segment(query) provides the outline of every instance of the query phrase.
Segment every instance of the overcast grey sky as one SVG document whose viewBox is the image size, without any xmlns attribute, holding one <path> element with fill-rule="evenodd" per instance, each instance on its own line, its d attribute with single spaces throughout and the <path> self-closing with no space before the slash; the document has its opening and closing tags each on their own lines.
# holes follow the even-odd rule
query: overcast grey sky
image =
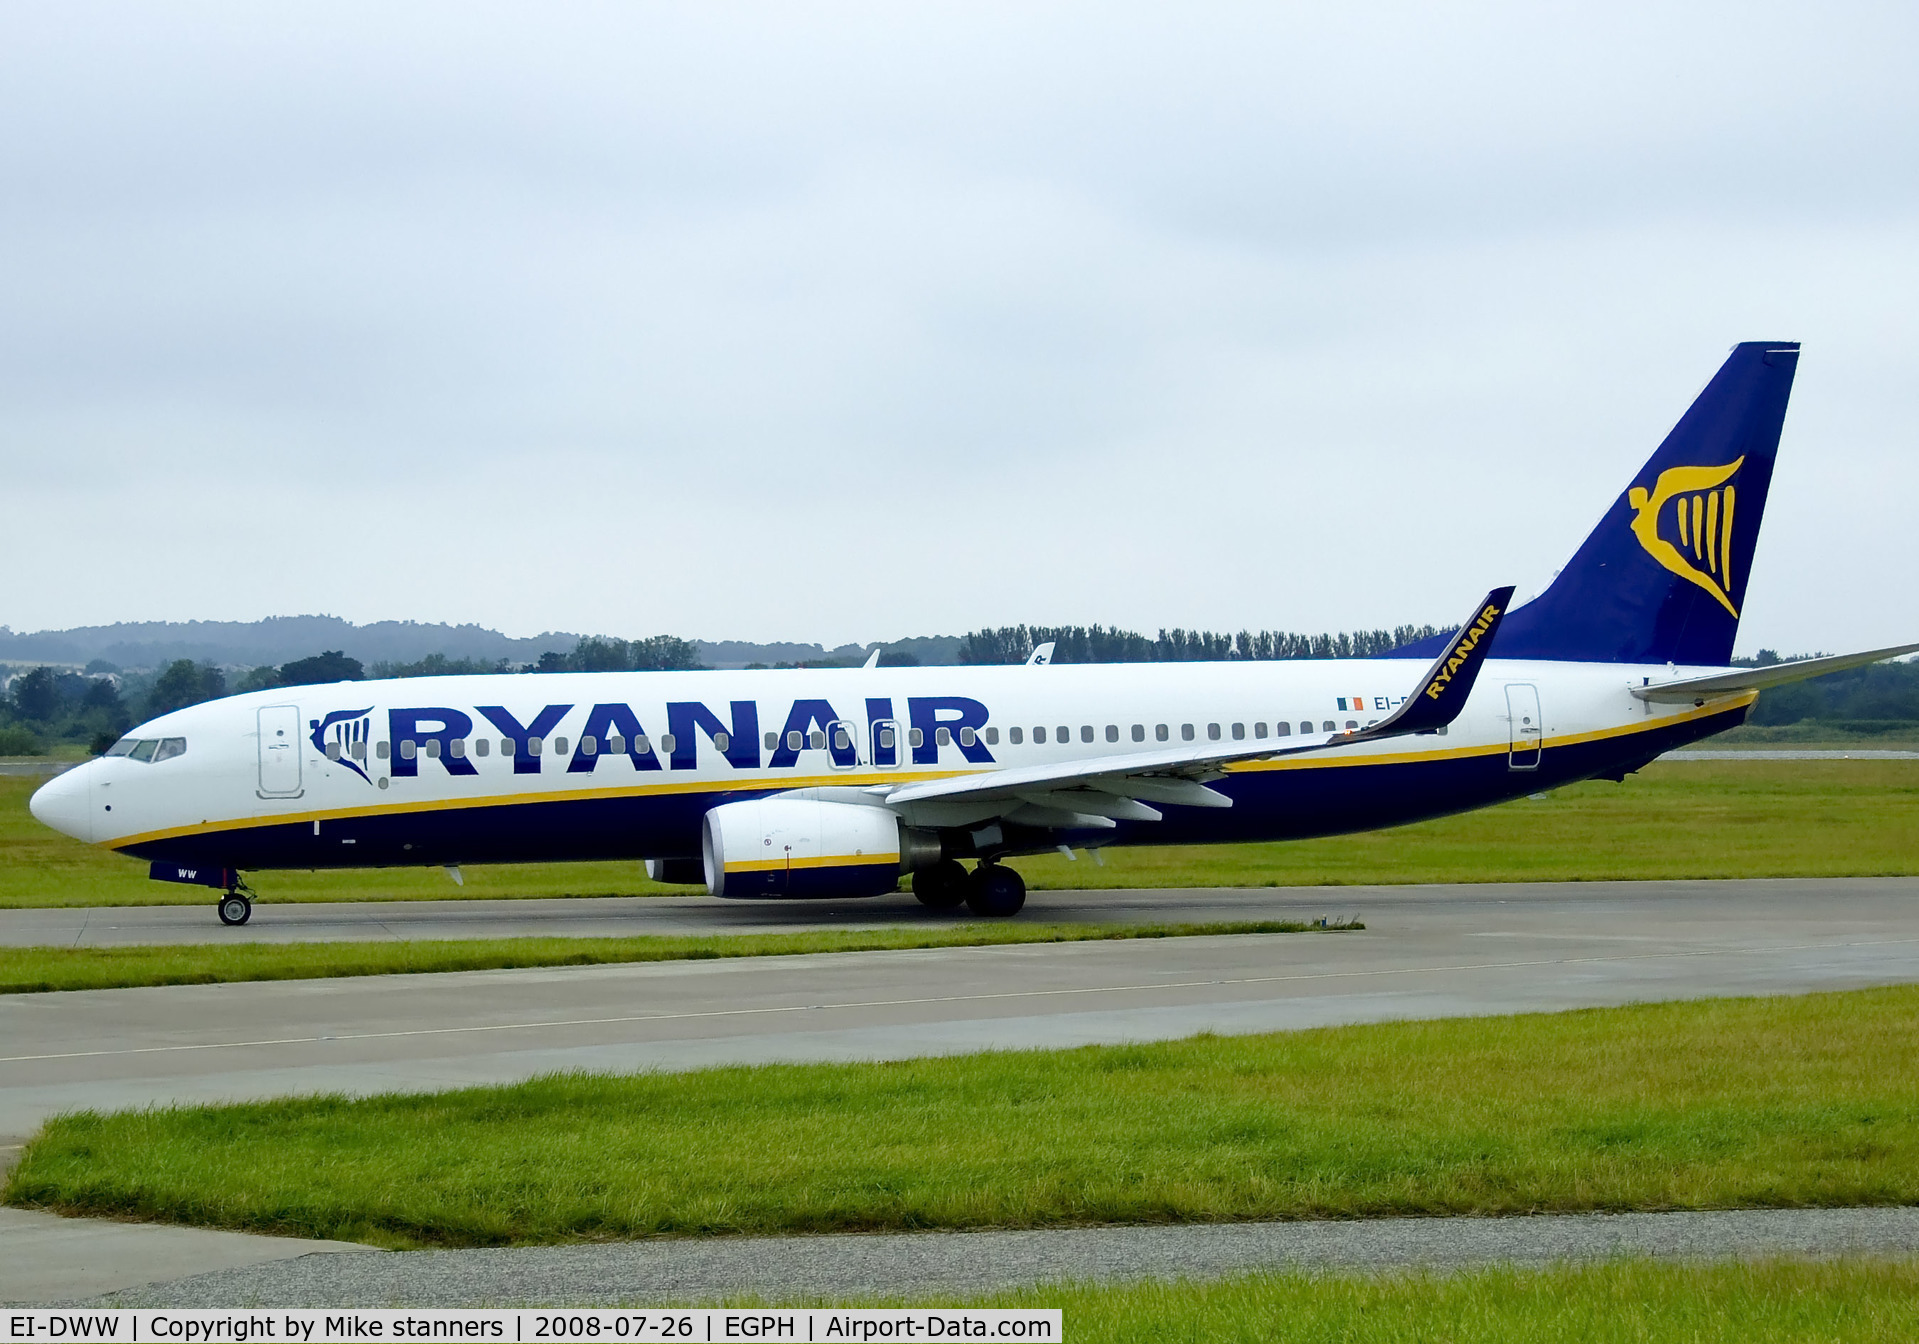
<svg viewBox="0 0 1919 1344">
<path fill-rule="evenodd" d="M 1837 649 L 1919 638 L 1919 77 L 1919 7 L 1744 2 L 1720 6 L 532 5 L 11 5 L 0 11 L 0 621 L 18 630 L 130 619 L 240 619 L 305 612 L 709 638 L 871 640 L 1021 621 L 1318 629 L 1454 618 L 1495 582 L 1535 591 L 1565 559 L 1737 340 L 1806 342 L 1739 646 Z"/>
</svg>

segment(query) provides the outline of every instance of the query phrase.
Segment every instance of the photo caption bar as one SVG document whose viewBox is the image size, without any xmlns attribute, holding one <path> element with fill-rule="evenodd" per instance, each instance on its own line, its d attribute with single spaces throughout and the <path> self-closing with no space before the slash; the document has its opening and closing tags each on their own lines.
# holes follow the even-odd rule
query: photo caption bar
<svg viewBox="0 0 1919 1344">
<path fill-rule="evenodd" d="M 1054 1342 L 1064 1338 L 1061 1309 L 902 1308 L 896 1309 L 658 1308 L 626 1309 L 276 1309 L 216 1310 L 4 1308 L 7 1341 L 107 1341 L 114 1344 L 347 1344 L 357 1341 L 493 1341 L 502 1344 L 542 1344 L 547 1341 L 833 1341 L 1017 1340 Z"/>
</svg>

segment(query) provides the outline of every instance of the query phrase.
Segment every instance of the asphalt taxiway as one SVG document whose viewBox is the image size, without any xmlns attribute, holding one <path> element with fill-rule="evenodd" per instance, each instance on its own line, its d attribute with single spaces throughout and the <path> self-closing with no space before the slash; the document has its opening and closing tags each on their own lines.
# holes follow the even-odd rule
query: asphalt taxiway
<svg viewBox="0 0 1919 1344">
<path fill-rule="evenodd" d="M 1735 994 L 1781 994 L 1919 981 L 1919 878 L 1034 893 L 1025 919 L 1160 923 L 1359 916 L 1364 931 L 1018 945 L 0 996 L 0 1155 L 58 1111 L 334 1092 L 414 1091 L 517 1080 L 552 1070 L 684 1069 L 726 1063 L 888 1058 L 1278 1030 L 1329 1024 L 1542 1010 Z M 203 907 L 0 912 L 0 943 L 52 945 L 683 933 L 947 923 L 903 897 L 806 905 L 737 904 L 693 898 L 263 906 L 244 929 L 221 929 Z M 285 1291 L 331 1301 L 362 1292 L 437 1301 L 447 1282 L 495 1273 L 492 1262 L 452 1262 L 406 1289 L 388 1279 L 417 1257 L 304 1258 L 314 1245 L 162 1228 L 136 1234 L 0 1209 L 0 1262 L 0 1300 L 67 1298 L 229 1265 L 201 1301 Z M 1168 1256 L 1227 1254 L 1221 1264 L 1294 1262 L 1271 1233 L 1256 1246 L 1189 1229 Z M 1874 1234 L 1881 1251 L 1918 1244 L 1909 1218 Z M 537 1257 L 527 1261 L 531 1297 L 564 1294 Z M 53 1267 L 23 1293 L 20 1254 Z M 567 1252 L 553 1262 L 553 1273 L 595 1273 Z M 943 1249 L 901 1244 L 907 1260 Z"/>
<path fill-rule="evenodd" d="M 1156 921 L 1360 915 L 1364 931 L 1018 945 L 32 994 L 0 997 L 0 1136 L 27 1134 L 56 1111 L 340 1091 L 418 1090 L 507 1081 L 556 1070 L 686 1069 L 717 1064 L 886 1058 L 1278 1030 L 1337 1023 L 1517 1012 L 1716 995 L 1793 993 L 1919 980 L 1919 878 L 1206 891 L 1036 893 L 1027 918 Z M 656 898 L 621 902 L 446 903 L 430 910 L 379 910 L 382 923 L 405 919 L 422 936 L 504 936 L 504 932 L 625 932 L 927 921 L 909 898 L 800 909 Z M 296 925 L 309 907 L 264 907 L 240 936 L 260 938 L 282 918 Z M 339 907 L 320 907 L 323 919 L 347 918 Z"/>
</svg>

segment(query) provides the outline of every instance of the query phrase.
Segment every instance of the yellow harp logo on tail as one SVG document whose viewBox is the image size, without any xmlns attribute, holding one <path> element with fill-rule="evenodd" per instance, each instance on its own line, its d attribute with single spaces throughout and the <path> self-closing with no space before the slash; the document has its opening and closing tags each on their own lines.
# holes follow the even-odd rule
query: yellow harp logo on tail
<svg viewBox="0 0 1919 1344">
<path fill-rule="evenodd" d="M 1650 494 L 1642 487 L 1631 487 L 1627 499 L 1635 514 L 1630 527 L 1644 550 L 1665 568 L 1710 592 L 1736 620 L 1740 614 L 1732 602 L 1733 528 L 1737 492 L 1732 481 L 1743 463 L 1743 456 L 1722 467 L 1677 467 L 1661 472 Z M 1663 520 L 1673 519 L 1670 528 L 1662 527 Z"/>
</svg>

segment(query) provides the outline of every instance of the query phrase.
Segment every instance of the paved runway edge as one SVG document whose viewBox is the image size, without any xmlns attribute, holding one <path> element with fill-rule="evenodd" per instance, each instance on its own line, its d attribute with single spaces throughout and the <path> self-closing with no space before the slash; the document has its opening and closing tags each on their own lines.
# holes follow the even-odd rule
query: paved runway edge
<svg viewBox="0 0 1919 1344">
<path fill-rule="evenodd" d="M 540 1248 L 320 1255 L 216 1272 L 95 1299 L 94 1305 L 188 1307 L 458 1307 L 500 1305 L 571 1305 L 887 1297 L 925 1303 L 1045 1282 L 1216 1277 L 1255 1270 L 1362 1271 L 1590 1262 L 1633 1256 L 1686 1260 L 1919 1255 L 1919 1207 L 1890 1207 L 1402 1219 L 848 1236 L 653 1241 Z"/>
</svg>

